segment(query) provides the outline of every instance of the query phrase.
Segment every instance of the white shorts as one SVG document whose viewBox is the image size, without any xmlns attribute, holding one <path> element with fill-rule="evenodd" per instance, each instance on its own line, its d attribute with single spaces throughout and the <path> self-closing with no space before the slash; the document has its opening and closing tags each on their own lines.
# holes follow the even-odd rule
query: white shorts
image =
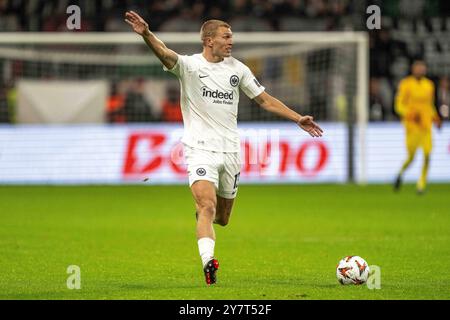
<svg viewBox="0 0 450 320">
<path fill-rule="evenodd" d="M 217 195 L 224 198 L 233 199 L 236 197 L 238 186 L 241 166 L 240 153 L 222 152 L 218 152 L 193 148 L 184 144 L 184 153 L 187 165 L 189 181 L 189 187 L 196 181 L 201 180 L 211 181 L 215 186 Z"/>
</svg>

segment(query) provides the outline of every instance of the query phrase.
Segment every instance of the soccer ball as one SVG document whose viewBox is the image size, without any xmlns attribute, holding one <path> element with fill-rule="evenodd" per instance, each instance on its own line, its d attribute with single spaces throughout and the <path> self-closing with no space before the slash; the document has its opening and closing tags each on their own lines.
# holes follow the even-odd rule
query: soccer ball
<svg viewBox="0 0 450 320">
<path fill-rule="evenodd" d="M 366 261 L 362 258 L 358 256 L 348 256 L 339 261 L 337 266 L 336 273 L 337 278 L 340 283 L 344 285 L 351 284 L 360 285 L 366 283 L 369 275 L 370 270 L 368 265 Z"/>
</svg>

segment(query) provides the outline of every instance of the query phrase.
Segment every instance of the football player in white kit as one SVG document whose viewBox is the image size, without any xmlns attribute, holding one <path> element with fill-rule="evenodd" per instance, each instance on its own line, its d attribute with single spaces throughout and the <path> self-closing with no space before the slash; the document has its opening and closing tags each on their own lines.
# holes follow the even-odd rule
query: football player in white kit
<svg viewBox="0 0 450 320">
<path fill-rule="evenodd" d="M 130 11 L 125 13 L 125 21 L 139 34 L 162 63 L 164 70 L 172 73 L 179 78 L 181 90 L 181 107 L 184 125 L 184 135 L 182 139 L 187 164 L 190 188 L 195 201 L 197 220 L 196 233 L 206 281 L 208 285 L 216 283 L 216 273 L 219 267 L 218 260 L 214 257 L 215 235 L 213 223 L 223 226 L 228 224 L 237 190 L 241 165 L 240 156 L 240 142 L 237 126 L 237 112 L 239 97 L 239 89 L 265 109 L 294 122 L 313 137 L 320 137 L 323 131 L 313 120 L 312 116 L 302 116 L 266 92 L 264 87 L 259 83 L 247 66 L 231 56 L 233 41 L 231 27 L 226 22 L 218 20 L 207 20 L 201 28 L 201 40 L 203 44 L 203 52 L 189 56 L 180 55 L 169 48 L 149 30 L 148 25 L 137 13 Z"/>
</svg>

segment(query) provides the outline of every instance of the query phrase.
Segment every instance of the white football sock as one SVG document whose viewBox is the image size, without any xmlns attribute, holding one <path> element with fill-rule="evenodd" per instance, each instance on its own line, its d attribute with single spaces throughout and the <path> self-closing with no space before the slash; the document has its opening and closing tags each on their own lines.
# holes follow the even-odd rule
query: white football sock
<svg viewBox="0 0 450 320">
<path fill-rule="evenodd" d="M 199 251 L 202 261 L 203 266 L 205 266 L 207 262 L 209 262 L 214 256 L 214 250 L 215 242 L 214 240 L 210 238 L 205 237 L 200 239 L 199 238 L 198 243 Z"/>
</svg>

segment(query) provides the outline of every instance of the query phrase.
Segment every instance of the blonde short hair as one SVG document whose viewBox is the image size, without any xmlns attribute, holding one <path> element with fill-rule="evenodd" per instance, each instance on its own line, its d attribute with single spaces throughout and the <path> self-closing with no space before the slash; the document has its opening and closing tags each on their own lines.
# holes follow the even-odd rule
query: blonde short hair
<svg viewBox="0 0 450 320">
<path fill-rule="evenodd" d="M 205 22 L 203 24 L 200 31 L 201 39 L 203 43 L 208 37 L 214 37 L 218 28 L 221 27 L 232 28 L 229 24 L 224 21 L 220 20 L 213 19 Z"/>
</svg>

